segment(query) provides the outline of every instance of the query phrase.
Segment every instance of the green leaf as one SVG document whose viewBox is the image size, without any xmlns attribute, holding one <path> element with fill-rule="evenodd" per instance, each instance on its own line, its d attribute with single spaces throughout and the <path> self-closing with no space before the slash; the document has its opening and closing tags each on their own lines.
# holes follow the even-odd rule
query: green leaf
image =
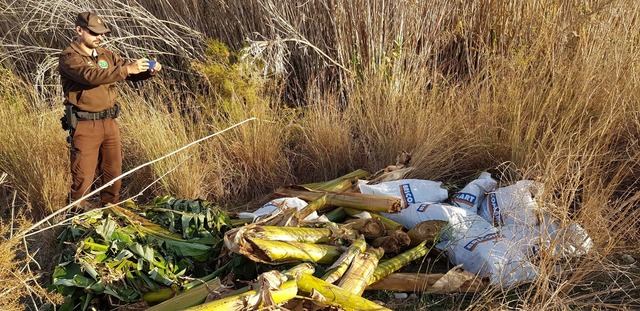
<svg viewBox="0 0 640 311">
<path fill-rule="evenodd" d="M 151 279 L 155 280 L 155 281 L 163 284 L 169 286 L 175 281 L 173 280 L 166 275 L 166 273 L 160 270 L 156 267 L 149 271 L 149 275 Z"/>
<path fill-rule="evenodd" d="M 111 219 L 111 218 L 110 214 L 101 224 L 95 227 L 95 232 L 101 236 L 106 242 L 111 242 L 114 233 L 117 227 L 117 223 Z"/>
</svg>

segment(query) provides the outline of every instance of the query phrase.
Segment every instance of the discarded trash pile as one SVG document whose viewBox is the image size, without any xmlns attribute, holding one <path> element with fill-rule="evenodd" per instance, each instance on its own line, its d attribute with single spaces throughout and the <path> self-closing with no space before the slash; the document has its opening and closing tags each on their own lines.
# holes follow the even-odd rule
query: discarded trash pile
<svg viewBox="0 0 640 311">
<path fill-rule="evenodd" d="M 284 304 L 287 309 L 330 306 L 346 310 L 382 310 L 386 308 L 361 296 L 365 290 L 440 293 L 477 291 L 489 285 L 501 288 L 509 288 L 534 279 L 538 272 L 530 260 L 542 252 L 555 256 L 584 255 L 591 247 L 591 241 L 585 231 L 577 224 L 562 226 L 533 199 L 542 191 L 542 185 L 529 181 L 521 181 L 513 185 L 497 188 L 497 182 L 485 173 L 455 194 L 451 204 L 444 203 L 450 196 L 440 182 L 402 178 L 401 170 L 372 175 L 362 169 L 331 181 L 284 188 L 274 191 L 277 198 L 252 213 L 241 213 L 232 219 L 210 202 L 158 198 L 147 206 L 112 207 L 105 212 L 97 211 L 80 216 L 58 238 L 65 244 L 63 260 L 54 273 L 54 286 L 68 298 L 61 310 L 105 309 L 139 301 L 139 309 L 160 310 L 248 310 Z M 436 249 L 443 252 L 456 267 L 444 274 L 398 273 L 400 269 Z M 256 280 L 242 288 L 238 280 Z"/>
</svg>

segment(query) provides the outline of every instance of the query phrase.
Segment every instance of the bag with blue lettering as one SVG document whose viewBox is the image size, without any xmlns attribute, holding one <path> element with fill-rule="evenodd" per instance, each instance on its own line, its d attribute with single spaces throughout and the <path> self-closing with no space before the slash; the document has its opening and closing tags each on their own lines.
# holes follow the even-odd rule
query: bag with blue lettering
<svg viewBox="0 0 640 311">
<path fill-rule="evenodd" d="M 478 215 L 466 209 L 444 203 L 420 203 L 418 204 L 412 204 L 398 213 L 380 213 L 385 217 L 401 224 L 409 230 L 416 226 L 418 223 L 429 220 L 438 220 L 447 221 L 450 226 L 460 227 L 464 229 L 477 228 L 474 223 L 478 222 L 482 224 L 486 224 L 487 228 L 492 226 Z M 473 231 L 468 234 L 475 234 Z"/>
<path fill-rule="evenodd" d="M 456 237 L 438 244 L 438 248 L 443 249 L 452 263 L 456 265 L 462 264 L 462 268 L 472 273 L 483 275 L 489 275 L 490 282 L 493 286 L 504 289 L 511 288 L 520 284 L 534 280 L 538 274 L 537 269 L 524 255 L 512 241 L 505 238 L 503 234 L 489 224 L 490 228 L 481 234 L 469 234 L 466 231 L 456 230 L 450 234 Z"/>
<path fill-rule="evenodd" d="M 361 183 L 359 185 L 360 193 L 384 195 L 396 197 L 401 199 L 405 208 L 411 204 L 426 202 L 444 202 L 448 197 L 448 191 L 441 187 L 442 182 L 438 182 L 429 180 L 409 179 L 403 179 L 401 180 L 382 182 L 378 184 L 372 185 Z"/>
<path fill-rule="evenodd" d="M 487 172 L 482 172 L 478 178 L 472 181 L 456 194 L 453 200 L 453 204 L 460 207 L 465 208 L 477 214 L 479 207 L 482 203 L 485 197 L 485 194 L 496 189 L 497 181 L 491 177 L 491 174 Z"/>
<path fill-rule="evenodd" d="M 536 275 L 535 269 L 522 253 L 516 241 L 505 239 L 504 235 L 497 228 L 477 214 L 472 212 L 467 209 L 442 203 L 422 203 L 411 205 L 398 213 L 380 213 L 384 216 L 401 224 L 409 230 L 422 221 L 433 220 L 441 220 L 449 222 L 441 233 L 440 240 L 443 241 L 436 246 L 446 252 L 449 259 L 454 265 L 463 264 L 463 269 L 484 275 L 490 275 L 491 283 L 496 286 L 503 288 L 508 288 L 523 282 L 531 281 Z"/>
<path fill-rule="evenodd" d="M 542 190 L 542 184 L 529 180 L 522 180 L 513 185 L 498 188 L 494 191 L 487 194 L 479 208 L 478 212 L 483 218 L 491 223 L 495 226 L 512 225 L 517 224 L 522 225 L 533 226 L 539 223 L 540 211 L 533 197 L 540 194 Z"/>
</svg>

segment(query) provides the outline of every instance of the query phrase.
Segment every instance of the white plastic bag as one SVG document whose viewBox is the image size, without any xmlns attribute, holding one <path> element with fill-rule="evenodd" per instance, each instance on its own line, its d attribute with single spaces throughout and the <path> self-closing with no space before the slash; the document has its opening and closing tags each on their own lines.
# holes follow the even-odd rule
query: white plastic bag
<svg viewBox="0 0 640 311">
<path fill-rule="evenodd" d="M 416 226 L 418 223 L 429 220 L 441 220 L 449 222 L 449 225 L 462 225 L 467 228 L 471 226 L 473 222 L 479 219 L 486 223 L 479 215 L 472 213 L 465 209 L 443 203 L 420 203 L 411 205 L 397 213 L 381 213 L 381 215 L 385 217 L 401 224 L 407 229 L 409 230 Z"/>
<path fill-rule="evenodd" d="M 439 244 L 440 248 L 445 250 L 451 262 L 455 265 L 462 264 L 464 270 L 481 275 L 489 275 L 491 284 L 494 286 L 505 289 L 510 288 L 522 283 L 532 281 L 537 275 L 537 269 L 525 257 L 520 250 L 507 240 L 504 237 L 495 227 L 478 236 L 470 235 L 465 235 L 464 232 L 456 232 L 459 238 L 450 240 Z"/>
<path fill-rule="evenodd" d="M 498 229 L 479 215 L 468 210 L 468 209 L 441 203 L 422 203 L 411 205 L 399 213 L 382 213 L 383 216 L 402 224 L 405 228 L 410 229 L 422 221 L 431 220 L 442 220 L 450 223 L 444 228 L 440 238 L 443 242 L 438 244 L 438 248 L 446 251 L 449 258 L 454 265 L 463 264 L 463 268 L 471 272 L 490 275 L 492 284 L 500 287 L 507 288 L 533 279 L 536 275 L 535 269 L 522 253 L 517 243 L 510 243 Z"/>
<path fill-rule="evenodd" d="M 542 184 L 529 180 L 522 180 L 513 185 L 499 188 L 494 191 L 489 193 L 484 199 L 478 211 L 481 216 L 495 226 L 511 225 L 516 224 L 533 226 L 539 223 L 539 213 L 537 205 L 532 196 L 541 192 Z"/>
<path fill-rule="evenodd" d="M 518 223 L 506 225 L 498 228 L 508 242 L 516 247 L 529 258 L 535 257 L 542 251 L 555 257 L 568 257 L 584 255 L 590 251 L 593 246 L 593 242 L 587 233 L 581 226 L 576 223 L 569 224 L 565 227 L 561 226 L 558 220 L 546 214 L 543 214 L 538 224 L 532 225 Z"/>
<path fill-rule="evenodd" d="M 483 201 L 486 193 L 494 190 L 497 185 L 497 181 L 491 177 L 491 174 L 487 172 L 482 172 L 477 179 L 472 181 L 456 194 L 453 200 L 453 204 L 459 207 L 465 208 L 477 214 L 479 207 Z"/>
<path fill-rule="evenodd" d="M 369 185 L 362 183 L 359 184 L 360 193 L 371 194 L 376 194 L 396 197 L 401 199 L 404 205 L 402 206 L 406 207 L 412 204 L 426 202 L 444 202 L 448 197 L 448 191 L 441 187 L 442 183 L 429 180 L 408 179 L 384 182 L 373 185 Z"/>
</svg>

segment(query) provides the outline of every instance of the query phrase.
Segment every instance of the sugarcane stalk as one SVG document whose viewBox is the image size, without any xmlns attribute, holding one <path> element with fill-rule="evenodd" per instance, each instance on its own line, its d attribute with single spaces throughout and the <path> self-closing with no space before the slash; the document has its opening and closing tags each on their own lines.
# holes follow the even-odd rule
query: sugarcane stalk
<svg viewBox="0 0 640 311">
<path fill-rule="evenodd" d="M 309 189 L 317 190 L 334 191 L 339 192 L 344 191 L 347 183 L 349 184 L 348 188 L 352 186 L 351 180 L 358 179 L 362 179 L 366 178 L 372 174 L 362 169 L 357 170 L 345 175 L 332 180 L 321 182 L 300 185 L 303 187 Z"/>
<path fill-rule="evenodd" d="M 313 293 L 320 294 L 324 298 L 317 302 L 322 305 L 330 305 L 347 311 L 368 310 L 390 310 L 360 296 L 354 294 L 349 291 L 334 285 L 308 274 L 297 274 L 296 278 L 299 290 L 310 295 Z M 311 299 L 318 299 L 317 295 L 313 295 Z"/>
<path fill-rule="evenodd" d="M 425 241 L 417 246 L 405 252 L 394 257 L 379 264 L 375 269 L 373 277 L 369 281 L 369 285 L 400 269 L 401 268 L 412 261 L 425 256 L 429 252 L 430 248 L 426 246 Z"/>
<path fill-rule="evenodd" d="M 236 219 L 230 219 L 230 223 L 232 226 L 233 227 L 237 227 L 245 225 L 251 223 L 253 220 L 253 218 L 240 218 Z"/>
<path fill-rule="evenodd" d="M 384 255 L 384 251 L 380 248 L 373 248 L 369 247 L 366 251 L 355 256 L 349 268 L 338 284 L 338 286 L 347 290 L 359 296 L 361 296 L 367 286 L 369 279 L 372 277 L 379 260 Z"/>
<path fill-rule="evenodd" d="M 357 240 L 353 242 L 346 252 L 344 252 L 332 266 L 328 268 L 326 273 L 321 278 L 329 283 L 333 283 L 341 278 L 352 262 L 354 257 L 358 255 L 359 253 L 364 252 L 367 246 L 365 241 L 364 236 L 360 236 Z"/>
<path fill-rule="evenodd" d="M 256 303 L 260 301 L 257 297 L 260 293 L 255 290 L 251 290 L 241 294 L 217 300 L 197 306 L 186 309 L 184 310 L 193 311 L 218 311 L 241 310 L 249 310 L 260 307 Z M 275 304 L 283 303 L 295 297 L 298 291 L 296 280 L 291 280 L 282 284 L 279 289 L 270 292 L 270 296 Z"/>
<path fill-rule="evenodd" d="M 401 251 L 404 248 L 410 245 L 411 240 L 408 234 L 400 230 L 389 230 L 385 236 L 377 238 L 372 241 L 371 245 L 375 247 L 381 247 L 386 254 L 397 253 Z"/>
<path fill-rule="evenodd" d="M 384 224 L 386 229 L 389 230 L 402 230 L 403 226 L 402 225 L 379 214 L 378 213 L 370 212 L 370 216 L 379 220 Z M 352 216 L 352 217 L 362 212 L 363 211 L 351 208 L 344 208 L 344 212 L 345 211 L 347 215 Z"/>
<path fill-rule="evenodd" d="M 308 216 L 319 209 L 325 206 L 326 206 L 326 195 L 323 195 L 309 203 L 308 204 L 308 205 L 301 209 L 299 213 L 300 216 L 299 216 L 301 220 L 305 219 Z"/>
<path fill-rule="evenodd" d="M 308 274 L 312 275 L 315 271 L 315 268 L 309 263 L 302 263 L 282 272 L 286 275 L 295 276 L 301 273 L 304 274 Z"/>
<path fill-rule="evenodd" d="M 393 273 L 378 281 L 368 286 L 365 290 L 381 290 L 399 292 L 420 292 L 434 294 L 446 294 L 454 292 L 464 292 L 468 293 L 480 291 L 488 286 L 488 282 L 479 277 L 468 272 L 464 272 L 470 274 L 469 278 L 460 284 L 453 284 L 453 286 L 437 287 L 433 287 L 437 282 L 442 280 L 447 274 L 402 273 Z"/>
<path fill-rule="evenodd" d="M 289 241 L 311 243 L 324 243 L 329 241 L 332 237 L 334 233 L 330 229 L 322 228 L 296 227 L 257 226 L 256 226 L 245 231 L 243 238 L 246 239 L 256 239 L 276 241 L 283 241 L 287 242 Z"/>
<path fill-rule="evenodd" d="M 333 262 L 336 258 L 340 256 L 341 252 L 338 247 L 329 245 L 294 242 L 271 241 L 259 239 L 247 239 L 244 244 L 240 248 L 240 254 L 244 255 L 254 261 L 264 263 L 272 264 L 301 261 L 311 261 L 323 264 L 327 264 Z"/>
<path fill-rule="evenodd" d="M 343 207 L 338 207 L 325 214 L 326 217 L 332 222 L 336 223 L 341 222 L 348 217 L 348 216 Z"/>
<path fill-rule="evenodd" d="M 339 193 L 323 191 L 315 191 L 290 187 L 277 189 L 275 194 L 286 196 L 298 197 L 307 201 L 312 201 L 320 197 L 325 193 L 327 196 L 327 204 L 331 205 L 348 207 L 356 209 L 377 212 L 383 212 L 390 213 L 399 212 L 403 207 L 400 199 L 395 197 L 372 194 L 352 193 Z"/>
<path fill-rule="evenodd" d="M 362 234 L 368 239 L 374 239 L 385 235 L 386 229 L 380 220 L 373 218 L 366 219 L 352 219 L 345 222 L 344 223 L 343 227 L 352 228 L 350 229 L 357 230 L 361 234 Z"/>
<path fill-rule="evenodd" d="M 178 293 L 171 288 L 166 288 L 158 292 L 145 293 L 142 298 L 149 303 L 154 303 L 154 301 L 162 301 L 162 302 L 147 309 L 149 311 L 176 311 L 183 310 L 186 308 L 198 305 L 203 303 L 208 295 L 209 291 L 215 291 L 225 288 L 216 277 L 215 279 L 211 280 L 200 286 L 187 290 L 180 294 L 174 297 L 172 297 Z"/>
<path fill-rule="evenodd" d="M 444 227 L 448 225 L 448 221 L 436 220 L 429 220 L 418 223 L 413 229 L 409 230 L 408 235 L 411 240 L 411 246 L 417 245 L 424 241 L 429 245 L 435 244 L 439 238 L 441 231 Z"/>
</svg>

